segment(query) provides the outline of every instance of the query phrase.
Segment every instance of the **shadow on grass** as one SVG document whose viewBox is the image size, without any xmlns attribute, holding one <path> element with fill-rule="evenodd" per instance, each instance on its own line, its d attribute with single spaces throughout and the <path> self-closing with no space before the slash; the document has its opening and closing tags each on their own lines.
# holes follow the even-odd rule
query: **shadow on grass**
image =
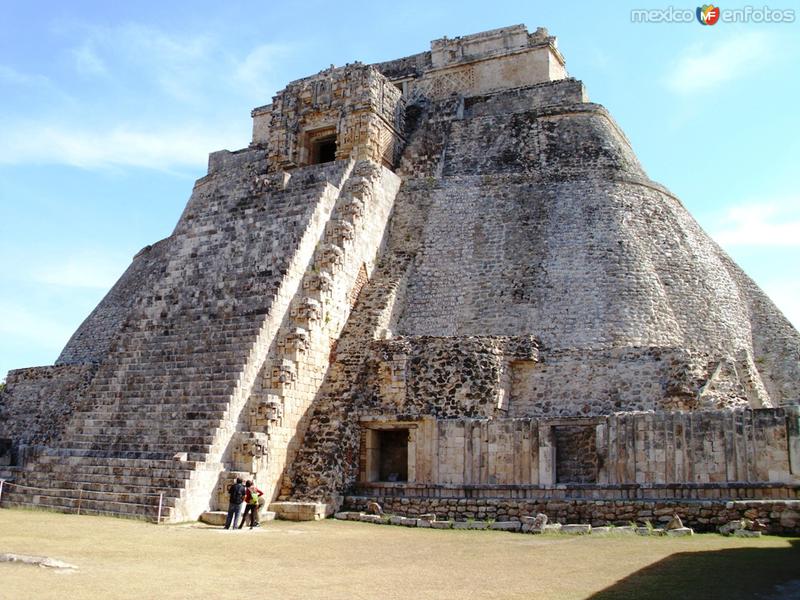
<svg viewBox="0 0 800 600">
<path fill-rule="evenodd" d="M 760 598 L 771 599 L 800 598 L 800 539 L 792 539 L 787 548 L 759 548 L 755 547 L 714 551 L 677 553 L 636 572 L 613 585 L 591 596 L 591 600 L 634 599 L 638 600 L 678 598 L 682 600 L 718 598 L 727 600 Z"/>
</svg>

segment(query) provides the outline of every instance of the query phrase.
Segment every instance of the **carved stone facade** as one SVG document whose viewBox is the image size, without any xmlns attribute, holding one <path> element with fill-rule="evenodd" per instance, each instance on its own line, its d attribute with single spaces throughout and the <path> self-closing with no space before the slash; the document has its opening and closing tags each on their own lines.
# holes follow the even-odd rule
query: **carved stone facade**
<svg viewBox="0 0 800 600">
<path fill-rule="evenodd" d="M 268 160 L 271 167 L 276 170 L 327 162 L 320 154 L 326 143 L 333 152 L 326 159 L 370 160 L 390 167 L 394 166 L 404 143 L 404 113 L 405 101 L 397 87 L 373 66 L 356 63 L 342 68 L 326 70 L 315 76 L 293 82 L 274 97 L 272 104 L 253 110 L 253 144 L 265 146 L 268 150 Z"/>
<path fill-rule="evenodd" d="M 589 102 L 582 82 L 568 78 L 554 37 L 519 25 L 431 43 L 430 51 L 374 65 L 352 64 L 292 82 L 267 105 L 253 110 L 253 141 L 247 149 L 214 152 L 172 236 L 146 248 L 68 343 L 55 366 L 13 371 L 0 401 L 0 475 L 39 492 L 4 487 L 2 502 L 154 517 L 158 493 L 164 491 L 163 517 L 176 521 L 226 506 L 226 489 L 235 476 L 255 480 L 285 519 L 320 518 L 346 503 L 357 509 L 376 498 L 398 513 L 441 512 L 454 518 L 519 517 L 540 511 L 614 521 L 678 506 L 694 524 L 736 513 L 725 504 L 770 502 L 774 531 L 797 531 L 798 523 L 776 504 L 797 499 L 800 486 L 800 336 L 749 278 L 709 238 L 670 192 L 647 177 L 620 128 L 603 107 Z M 711 516 L 691 507 L 700 502 L 715 502 Z"/>
</svg>

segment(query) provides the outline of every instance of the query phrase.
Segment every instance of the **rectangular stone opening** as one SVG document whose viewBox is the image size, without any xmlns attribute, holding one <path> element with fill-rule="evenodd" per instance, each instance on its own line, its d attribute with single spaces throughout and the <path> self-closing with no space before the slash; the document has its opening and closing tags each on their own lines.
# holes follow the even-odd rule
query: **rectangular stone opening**
<svg viewBox="0 0 800 600">
<path fill-rule="evenodd" d="M 598 464 L 596 445 L 596 430 L 595 426 L 575 425 L 567 425 L 563 426 L 554 426 L 553 431 L 555 440 L 556 478 L 556 483 L 596 483 Z"/>
<path fill-rule="evenodd" d="M 409 465 L 411 434 L 410 428 L 390 426 L 378 429 L 366 429 L 362 438 L 362 481 L 371 482 L 405 482 L 409 481 L 410 470 L 414 467 Z"/>
<path fill-rule="evenodd" d="M 313 139 L 311 143 L 311 164 L 319 164 L 333 162 L 336 158 L 336 153 L 337 147 L 335 134 Z"/>
<path fill-rule="evenodd" d="M 16 456 L 15 456 L 13 440 L 8 438 L 0 438 L 0 466 L 16 466 Z"/>
<path fill-rule="evenodd" d="M 378 431 L 378 462 L 379 480 L 389 482 L 408 481 L 408 447 L 409 429 L 395 429 Z"/>
</svg>

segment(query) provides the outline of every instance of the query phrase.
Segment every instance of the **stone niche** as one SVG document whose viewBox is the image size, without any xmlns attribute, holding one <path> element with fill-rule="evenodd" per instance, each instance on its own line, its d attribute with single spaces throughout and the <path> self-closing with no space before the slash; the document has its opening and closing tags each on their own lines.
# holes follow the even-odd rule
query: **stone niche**
<svg viewBox="0 0 800 600">
<path fill-rule="evenodd" d="M 413 482 L 415 478 L 417 422 L 392 420 L 378 418 L 374 420 L 362 420 L 360 459 L 360 481 L 365 482 L 375 482 L 398 483 Z"/>
<path fill-rule="evenodd" d="M 368 159 L 393 169 L 405 142 L 403 135 L 405 102 L 399 89 L 373 66 L 356 63 L 345 67 L 328 69 L 314 76 L 293 82 L 275 96 L 272 104 L 254 109 L 251 114 L 253 118 L 253 145 L 267 146 L 270 172 L 351 158 L 359 160 Z"/>
</svg>

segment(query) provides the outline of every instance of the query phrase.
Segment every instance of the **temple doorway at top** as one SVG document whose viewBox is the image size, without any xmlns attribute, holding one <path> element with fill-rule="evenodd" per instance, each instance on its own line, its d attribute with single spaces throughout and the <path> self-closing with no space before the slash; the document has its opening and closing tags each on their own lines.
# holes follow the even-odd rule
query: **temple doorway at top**
<svg viewBox="0 0 800 600">
<path fill-rule="evenodd" d="M 336 153 L 337 147 L 335 134 L 315 139 L 312 141 L 311 154 L 311 164 L 319 164 L 333 162 L 336 158 Z"/>
</svg>

